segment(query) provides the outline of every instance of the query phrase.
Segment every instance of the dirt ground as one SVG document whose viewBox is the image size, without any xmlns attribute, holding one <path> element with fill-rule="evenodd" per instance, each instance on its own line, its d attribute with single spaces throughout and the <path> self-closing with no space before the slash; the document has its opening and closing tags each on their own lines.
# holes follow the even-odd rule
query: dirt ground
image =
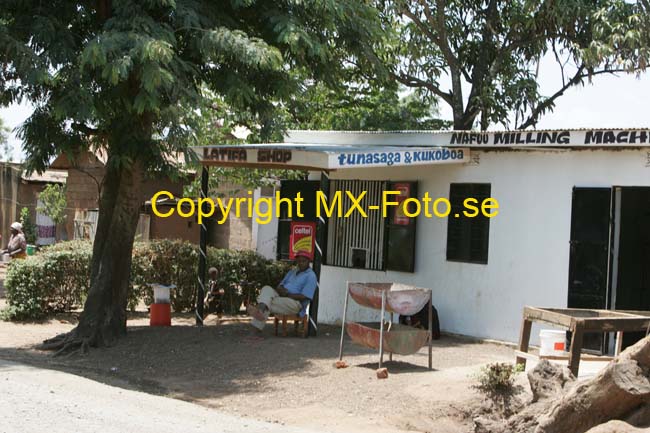
<svg viewBox="0 0 650 433">
<path fill-rule="evenodd" d="M 128 322 L 128 335 L 113 348 L 91 350 L 88 355 L 66 359 L 56 358 L 33 348 L 44 339 L 71 329 L 76 321 L 75 315 L 62 315 L 44 322 L 23 324 L 0 322 L 0 358 L 71 372 L 117 386 L 141 390 L 193 402 L 246 416 L 300 427 L 350 433 L 373 430 L 379 432 L 413 431 L 466 432 L 471 424 L 467 412 L 480 398 L 471 388 L 472 376 L 483 363 L 513 360 L 513 350 L 500 345 L 479 343 L 447 336 L 434 342 L 433 371 L 428 371 L 426 350 L 411 356 L 396 356 L 394 362 L 386 364 L 391 376 L 386 380 L 376 380 L 377 355 L 373 351 L 354 346 L 346 340 L 345 360 L 350 364 L 350 368 L 337 370 L 333 366 L 338 350 L 340 328 L 322 326 L 318 338 L 274 337 L 271 324 L 260 336 L 241 318 L 223 318 L 218 325 L 216 316 L 210 316 L 203 328 L 194 327 L 192 315 L 175 316 L 172 328 L 150 328 L 146 313 L 135 313 Z"/>
</svg>

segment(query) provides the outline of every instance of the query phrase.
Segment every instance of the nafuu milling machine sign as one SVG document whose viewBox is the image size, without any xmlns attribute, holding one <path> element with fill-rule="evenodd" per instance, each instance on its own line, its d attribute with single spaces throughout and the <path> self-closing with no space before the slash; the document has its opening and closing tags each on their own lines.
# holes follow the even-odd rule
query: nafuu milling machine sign
<svg viewBox="0 0 650 433">
<path fill-rule="evenodd" d="M 645 129 L 633 130 L 598 130 L 564 130 L 542 131 L 515 131 L 493 132 L 458 132 L 450 133 L 449 145 L 459 145 L 466 146 L 470 145 L 499 146 L 581 146 L 616 145 L 622 146 L 629 145 L 650 145 L 650 130 Z"/>
<path fill-rule="evenodd" d="M 650 129 L 586 129 L 584 130 L 512 131 L 484 132 L 474 131 L 426 132 L 384 132 L 380 133 L 299 131 L 292 133 L 288 143 L 255 145 L 193 147 L 201 163 L 208 165 L 263 167 L 268 166 L 311 169 L 336 169 L 447 164 L 469 162 L 471 148 L 526 148 L 569 147 L 573 148 L 588 147 L 650 147 Z"/>
</svg>

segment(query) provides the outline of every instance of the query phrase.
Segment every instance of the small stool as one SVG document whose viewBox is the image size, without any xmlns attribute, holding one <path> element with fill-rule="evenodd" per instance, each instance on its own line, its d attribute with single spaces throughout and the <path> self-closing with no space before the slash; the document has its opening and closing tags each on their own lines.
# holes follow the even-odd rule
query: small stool
<svg viewBox="0 0 650 433">
<path fill-rule="evenodd" d="M 274 323 L 275 335 L 278 336 L 278 329 L 279 321 L 282 320 L 282 333 L 284 337 L 287 337 L 287 321 L 292 320 L 294 321 L 294 328 L 296 336 L 300 335 L 304 338 L 307 338 L 308 334 L 309 325 L 309 317 L 307 313 L 305 316 L 301 317 L 297 315 L 274 315 Z M 303 333 L 299 334 L 299 324 L 302 323 L 302 332 Z"/>
</svg>

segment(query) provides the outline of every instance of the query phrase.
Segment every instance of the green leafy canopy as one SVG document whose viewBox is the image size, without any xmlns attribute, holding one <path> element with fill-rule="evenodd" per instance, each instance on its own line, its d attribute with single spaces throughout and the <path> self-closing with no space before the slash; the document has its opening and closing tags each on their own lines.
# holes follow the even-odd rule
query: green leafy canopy
<svg viewBox="0 0 650 433">
<path fill-rule="evenodd" d="M 206 88 L 223 99 L 232 109 L 248 113 L 264 125 L 281 101 L 288 100 L 300 87 L 289 71 L 300 68 L 307 70 L 312 78 L 334 81 L 344 59 L 362 59 L 378 28 L 376 11 L 364 1 L 352 0 L 204 0 L 146 0 L 48 1 L 5 0 L 0 12 L 0 105 L 28 99 L 36 109 L 20 130 L 30 169 L 43 170 L 52 158 L 62 152 L 72 155 L 90 147 L 102 147 L 108 151 L 110 164 L 140 164 L 148 171 L 168 168 L 173 155 L 197 141 L 192 126 L 184 123 L 187 108 L 199 106 Z"/>
<path fill-rule="evenodd" d="M 569 88 L 583 83 L 596 75 L 643 71 L 646 67 L 650 53 L 650 2 L 643 0 L 633 1 L 613 0 L 377 0 L 377 5 L 382 11 L 385 34 L 393 33 L 392 41 L 375 53 L 376 62 L 383 64 L 392 78 L 407 86 L 436 96 L 452 108 L 454 129 L 472 129 L 480 118 L 480 128 L 485 129 L 491 124 L 501 124 L 523 128 L 534 126 L 542 115 L 552 109 L 556 100 Z M 547 97 L 541 94 L 537 79 L 540 58 L 546 55 L 555 57 L 563 84 Z"/>
</svg>

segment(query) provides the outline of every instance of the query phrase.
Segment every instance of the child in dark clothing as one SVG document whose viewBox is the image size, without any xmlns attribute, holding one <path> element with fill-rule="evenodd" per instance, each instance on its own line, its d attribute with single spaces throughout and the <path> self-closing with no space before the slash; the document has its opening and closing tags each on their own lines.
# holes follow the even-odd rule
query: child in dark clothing
<svg viewBox="0 0 650 433">
<path fill-rule="evenodd" d="M 208 282 L 208 292 L 205 301 L 205 315 L 207 315 L 216 312 L 219 318 L 222 316 L 223 310 L 222 300 L 225 292 L 223 288 L 219 288 L 217 283 L 218 271 L 216 268 L 212 267 L 208 270 L 209 281 Z"/>
</svg>

